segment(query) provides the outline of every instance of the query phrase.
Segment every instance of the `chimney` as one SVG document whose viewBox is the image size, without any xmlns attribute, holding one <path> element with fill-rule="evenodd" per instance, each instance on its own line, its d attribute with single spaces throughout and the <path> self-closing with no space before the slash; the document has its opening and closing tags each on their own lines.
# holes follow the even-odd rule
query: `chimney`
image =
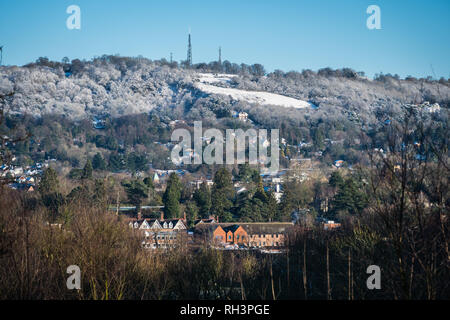
<svg viewBox="0 0 450 320">
<path fill-rule="evenodd" d="M 161 212 L 160 219 L 162 221 L 164 221 L 164 212 Z"/>
<path fill-rule="evenodd" d="M 186 221 L 186 212 L 184 212 L 183 220 Z"/>
<path fill-rule="evenodd" d="M 137 219 L 140 220 L 142 219 L 142 216 L 141 211 L 138 211 L 137 215 Z"/>
</svg>

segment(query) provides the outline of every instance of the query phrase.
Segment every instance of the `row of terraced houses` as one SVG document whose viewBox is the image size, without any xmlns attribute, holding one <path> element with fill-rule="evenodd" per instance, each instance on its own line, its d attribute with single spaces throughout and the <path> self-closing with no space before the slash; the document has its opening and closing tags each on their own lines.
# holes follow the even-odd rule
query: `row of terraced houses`
<svg viewBox="0 0 450 320">
<path fill-rule="evenodd" d="M 149 219 L 135 218 L 129 219 L 128 225 L 142 237 L 142 244 L 144 248 L 152 249 L 161 248 L 170 248 L 184 245 L 204 243 L 208 243 L 215 247 L 232 248 L 279 249 L 284 247 L 286 234 L 293 225 L 293 223 L 270 222 L 266 223 L 218 223 L 215 218 L 196 220 L 192 228 L 187 228 L 187 223 L 185 218 L 173 219 L 165 219 L 162 215 L 160 219 Z"/>
</svg>

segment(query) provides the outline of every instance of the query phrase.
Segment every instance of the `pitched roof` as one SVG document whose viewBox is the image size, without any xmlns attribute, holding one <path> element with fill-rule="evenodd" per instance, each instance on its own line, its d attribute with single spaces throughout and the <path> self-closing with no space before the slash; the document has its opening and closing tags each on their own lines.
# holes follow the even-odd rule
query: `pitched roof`
<svg viewBox="0 0 450 320">
<path fill-rule="evenodd" d="M 172 227 L 171 229 L 175 228 L 177 225 L 183 229 L 186 229 L 186 225 L 184 221 L 184 219 L 179 218 L 175 218 L 173 219 L 168 219 L 162 220 L 160 221 L 160 225 L 163 226 L 165 222 L 166 223 L 169 225 L 171 223 L 172 223 Z M 169 226 L 168 227 L 169 229 Z"/>
<path fill-rule="evenodd" d="M 271 234 L 284 233 L 289 228 L 293 226 L 292 222 L 269 222 L 265 223 L 237 223 L 239 224 L 233 223 L 218 223 L 225 229 L 234 225 L 241 226 L 249 234 Z"/>
<path fill-rule="evenodd" d="M 199 234 L 211 234 L 219 227 L 223 229 L 221 226 L 215 223 L 213 224 L 205 224 L 201 223 L 201 224 L 196 225 L 194 229 L 194 233 Z"/>
<path fill-rule="evenodd" d="M 200 223 L 215 223 L 215 219 L 197 219 L 195 220 L 194 221 L 194 225 L 196 225 Z"/>
<path fill-rule="evenodd" d="M 229 226 L 223 227 L 224 231 L 228 233 L 228 231 L 231 231 L 233 234 L 240 226 L 241 225 L 233 224 L 235 225 L 231 225 Z"/>
</svg>

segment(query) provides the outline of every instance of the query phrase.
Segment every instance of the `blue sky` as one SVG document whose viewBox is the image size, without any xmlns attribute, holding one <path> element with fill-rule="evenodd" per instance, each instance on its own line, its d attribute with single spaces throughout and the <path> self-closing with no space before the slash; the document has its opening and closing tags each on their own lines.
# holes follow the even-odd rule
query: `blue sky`
<svg viewBox="0 0 450 320">
<path fill-rule="evenodd" d="M 432 68 L 437 77 L 450 77 L 450 0 L 371 0 L 276 0 L 227 0 L 221 1 L 181 0 L 162 1 L 144 0 L 46 0 L 34 1 L 16 0 L 12 1 L 0 0 L 0 45 L 5 45 L 3 65 L 21 65 L 34 61 L 42 55 L 59 61 L 64 57 L 86 59 L 105 54 L 119 54 L 123 56 L 133 56 L 142 55 L 151 59 L 169 58 L 172 51 L 174 60 L 186 59 L 187 35 L 189 26 L 192 31 L 193 63 L 218 60 L 218 46 L 222 46 L 222 59 L 240 63 L 262 63 L 269 72 L 279 68 L 284 71 L 309 69 L 350 67 L 358 71 L 365 71 L 370 77 L 379 72 L 420 77 L 429 75 L 433 76 Z M 66 8 L 73 3 L 81 8 L 81 30 L 69 30 L 66 26 Z M 381 30 L 369 30 L 366 26 L 366 8 L 373 3 L 381 8 Z"/>
</svg>

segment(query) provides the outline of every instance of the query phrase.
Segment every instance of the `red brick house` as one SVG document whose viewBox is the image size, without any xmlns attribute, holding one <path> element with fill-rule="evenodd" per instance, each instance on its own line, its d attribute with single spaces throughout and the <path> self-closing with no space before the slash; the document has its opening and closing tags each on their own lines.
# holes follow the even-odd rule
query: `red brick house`
<svg viewBox="0 0 450 320">
<path fill-rule="evenodd" d="M 293 226 L 293 223 L 273 222 L 267 223 L 238 223 L 240 225 L 228 223 L 219 223 L 227 233 L 227 243 L 231 243 L 244 244 L 250 247 L 258 248 L 277 247 L 284 247 L 285 243 L 285 235 L 287 230 Z M 233 230 L 232 235 L 233 235 L 230 242 L 229 236 L 231 235 L 230 230 Z"/>
<path fill-rule="evenodd" d="M 224 231 L 226 232 L 226 237 L 227 235 L 226 241 L 227 243 L 240 244 L 247 244 L 248 240 L 248 235 L 246 231 L 242 226 L 238 225 L 230 225 L 232 226 L 224 227 Z"/>
<path fill-rule="evenodd" d="M 227 237 L 226 233 L 222 227 L 221 226 L 214 223 L 210 224 L 206 224 L 202 223 L 197 225 L 194 230 L 195 237 L 197 240 L 209 242 L 222 243 L 226 243 L 227 239 Z"/>
</svg>

